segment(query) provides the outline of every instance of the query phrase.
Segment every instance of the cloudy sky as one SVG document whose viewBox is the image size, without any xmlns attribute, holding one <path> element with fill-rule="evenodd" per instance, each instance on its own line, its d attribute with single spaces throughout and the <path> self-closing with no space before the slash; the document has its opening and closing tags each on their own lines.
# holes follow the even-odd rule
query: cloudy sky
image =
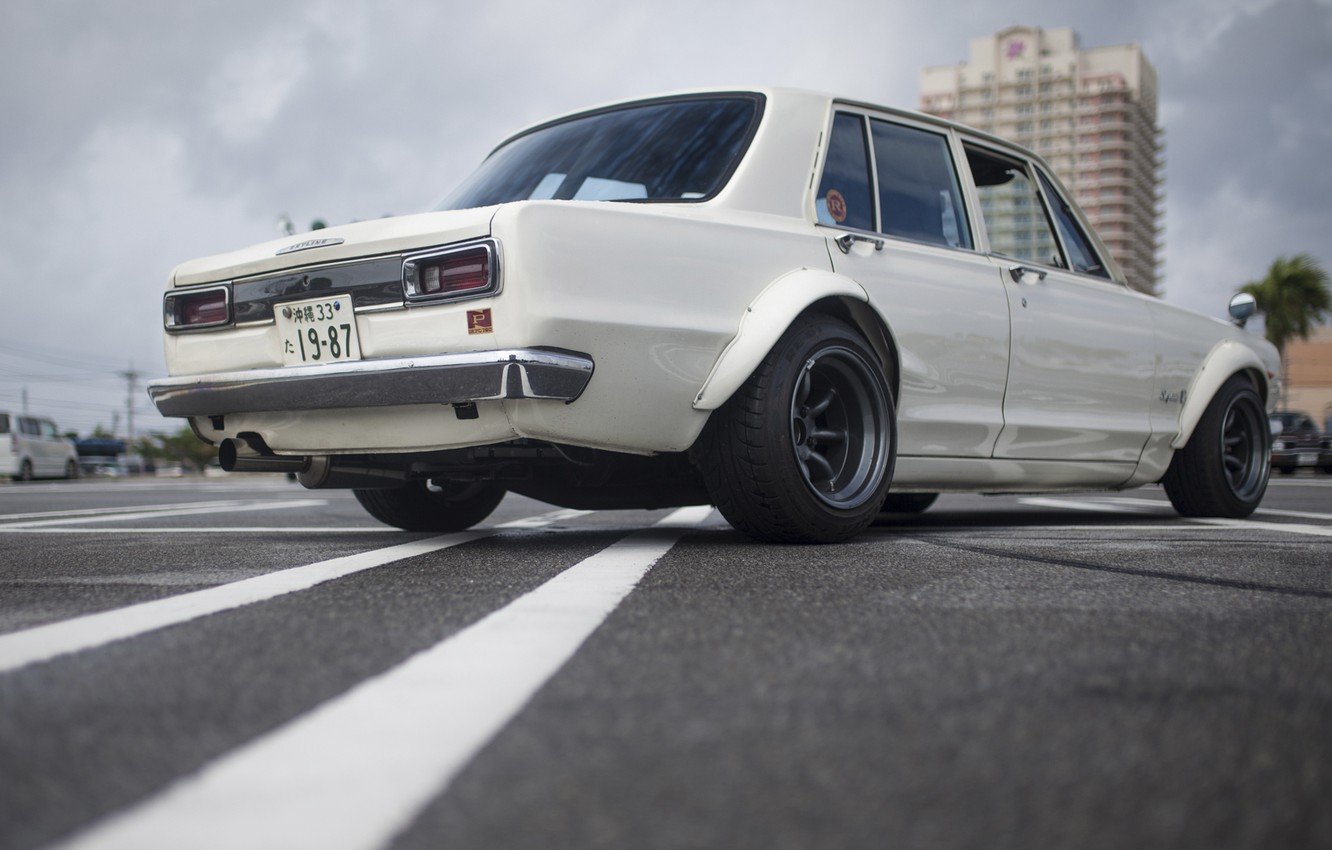
<svg viewBox="0 0 1332 850">
<path fill-rule="evenodd" d="M 920 67 L 964 60 L 969 39 L 1016 23 L 1076 29 L 1086 47 L 1139 41 L 1159 72 L 1166 143 L 1165 299 L 1220 316 L 1235 286 L 1258 277 L 1275 256 L 1307 251 L 1332 270 L 1332 265 L 1332 10 L 1332 0 L 1159 0 L 1072 4 L 1042 0 L 987 2 L 904 0 L 627 3 L 622 0 L 460 3 L 453 0 L 152 2 L 132 0 L 0 0 L 0 410 L 17 410 L 26 386 L 31 410 L 53 416 L 63 429 L 83 431 L 124 419 L 125 381 L 116 374 L 132 366 L 149 377 L 162 375 L 160 297 L 169 270 L 180 261 L 277 237 L 277 216 L 288 213 L 302 230 L 315 217 L 335 223 L 429 209 L 508 131 L 553 114 L 608 100 L 697 86 L 771 84 L 820 89 L 891 105 L 915 107 Z M 137 427 L 174 431 L 137 390 Z"/>
</svg>

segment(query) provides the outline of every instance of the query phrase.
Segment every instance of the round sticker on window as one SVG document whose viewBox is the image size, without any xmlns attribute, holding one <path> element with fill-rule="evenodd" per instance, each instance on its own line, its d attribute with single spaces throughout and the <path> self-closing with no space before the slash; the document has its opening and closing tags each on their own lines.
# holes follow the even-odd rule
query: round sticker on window
<svg viewBox="0 0 1332 850">
<path fill-rule="evenodd" d="M 846 220 L 847 216 L 847 208 L 844 196 L 837 189 L 830 189 L 826 194 L 825 198 L 828 212 L 831 217 L 836 223 L 840 223 Z"/>
</svg>

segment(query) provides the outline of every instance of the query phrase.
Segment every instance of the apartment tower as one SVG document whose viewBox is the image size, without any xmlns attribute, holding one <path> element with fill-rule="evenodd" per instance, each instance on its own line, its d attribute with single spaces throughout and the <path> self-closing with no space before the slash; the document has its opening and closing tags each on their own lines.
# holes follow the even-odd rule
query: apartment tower
<svg viewBox="0 0 1332 850">
<path fill-rule="evenodd" d="M 1010 139 L 1040 154 L 1068 187 L 1134 288 L 1156 295 L 1162 230 L 1162 134 L 1157 122 L 1157 77 L 1137 44 L 1081 49 L 1074 30 L 1016 26 L 971 41 L 969 61 L 960 64 L 926 68 L 921 73 L 920 109 Z M 1013 225 L 1020 228 L 1023 218 L 1019 216 Z"/>
</svg>

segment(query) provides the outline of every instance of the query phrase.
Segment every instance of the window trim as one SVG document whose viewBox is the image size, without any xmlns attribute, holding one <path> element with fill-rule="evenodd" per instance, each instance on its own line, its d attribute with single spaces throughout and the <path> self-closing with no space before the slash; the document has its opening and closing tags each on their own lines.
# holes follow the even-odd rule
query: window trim
<svg viewBox="0 0 1332 850">
<path fill-rule="evenodd" d="M 966 160 L 959 159 L 960 144 L 957 130 L 951 125 L 915 120 L 854 102 L 831 100 L 824 120 L 820 146 L 806 194 L 805 212 L 808 220 L 817 228 L 824 228 L 936 250 L 956 251 L 974 255 L 987 255 L 988 241 L 982 243 L 983 229 L 977 226 L 979 205 L 971 195 L 974 189 L 969 178 L 964 178 L 957 166 Z M 957 247 L 912 239 L 882 232 L 879 183 L 871 124 L 874 120 L 926 132 L 945 138 L 962 201 L 964 217 L 972 247 Z M 824 224 L 818 220 L 816 194 L 822 178 L 829 150 L 833 122 L 839 112 L 861 118 L 863 136 L 869 154 L 870 184 L 874 207 L 875 230 L 866 230 L 834 224 Z"/>
<path fill-rule="evenodd" d="M 1050 209 L 1041 190 L 1039 180 L 1035 179 L 1032 160 L 1027 156 L 1015 151 L 968 138 L 961 140 L 964 158 L 967 146 L 979 149 L 986 154 L 1015 162 L 1022 167 L 1028 178 L 1037 191 L 1037 198 L 1041 206 L 1047 226 L 1050 230 L 1065 266 L 1057 266 L 1037 260 L 1023 259 L 996 252 L 989 241 L 989 222 L 982 218 L 986 234 L 985 246 L 987 255 L 1005 262 L 1031 263 L 1046 269 L 1063 272 L 1073 272 L 1067 265 L 1068 258 L 1054 221 L 1051 216 Z M 976 193 L 976 201 L 979 209 L 979 192 L 972 175 L 969 160 L 964 159 L 967 164 L 967 182 Z"/>
<path fill-rule="evenodd" d="M 1106 264 L 1104 254 L 1088 235 L 1089 229 L 1074 211 L 1076 207 L 1060 194 L 1056 185 L 1047 173 L 1033 162 L 1033 169 L 1037 176 L 1036 184 L 1049 217 L 1054 225 L 1055 236 L 1068 266 L 1066 270 L 1070 273 L 1093 279 L 1118 283 L 1113 277 L 1110 267 Z M 1053 219 L 1055 215 L 1054 206 L 1046 191 L 1047 186 L 1055 192 L 1055 199 L 1061 202 L 1069 210 L 1075 225 L 1079 230 L 1091 249 L 1105 274 L 1097 274 L 1075 268 L 1071 262 L 1071 253 L 1061 230 Z"/>
<path fill-rule="evenodd" d="M 1109 278 L 1076 271 L 1070 268 L 1053 266 L 1037 261 L 1025 261 L 1045 269 L 1069 275 L 1080 281 L 1132 291 L 1116 262 L 1099 236 L 1086 220 L 1083 211 L 1071 202 L 1070 209 L 1074 211 L 1076 220 L 1090 240 L 1109 273 Z M 959 153 L 965 163 L 965 151 L 968 146 L 980 149 L 990 154 L 1020 161 L 1032 176 L 1038 171 L 1067 199 L 1067 189 L 1053 176 L 1053 170 L 1041 158 L 1022 149 L 1003 144 L 1001 140 L 992 140 L 966 133 L 958 133 Z M 1051 218 L 1051 209 L 1038 180 L 1035 180 L 1042 206 L 1061 253 L 1067 263 L 1067 254 L 1057 227 Z M 1003 262 L 1013 262 L 1015 258 L 995 252 L 990 244 L 988 226 L 982 226 L 985 254 Z M 965 182 L 969 192 L 973 193 L 979 215 L 979 196 L 968 164 Z"/>
</svg>

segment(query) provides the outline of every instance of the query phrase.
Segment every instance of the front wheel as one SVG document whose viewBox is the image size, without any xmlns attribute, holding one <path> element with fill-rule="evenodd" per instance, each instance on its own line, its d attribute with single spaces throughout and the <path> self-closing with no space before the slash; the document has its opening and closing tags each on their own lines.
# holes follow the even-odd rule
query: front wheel
<svg viewBox="0 0 1332 850">
<path fill-rule="evenodd" d="M 397 489 L 353 489 L 356 500 L 377 520 L 408 531 L 451 532 L 464 530 L 482 521 L 493 512 L 505 495 L 504 488 L 489 482 L 462 483 L 413 481 Z"/>
<path fill-rule="evenodd" d="M 1239 518 L 1249 516 L 1263 499 L 1270 472 L 1271 435 L 1262 400 L 1251 382 L 1242 375 L 1236 375 L 1225 383 L 1207 407 L 1188 443 L 1176 453 L 1162 482 L 1172 505 L 1183 516 Z"/>
<path fill-rule="evenodd" d="M 34 471 L 33 466 L 30 460 L 24 459 L 21 463 L 17 477 L 17 481 L 28 482 L 34 480 Z"/>
<path fill-rule="evenodd" d="M 895 450 L 895 413 L 889 388 L 877 358 L 862 335 L 846 323 L 829 316 L 817 315 L 796 320 L 746 382 L 710 419 L 693 457 L 716 507 L 735 528 L 756 539 L 773 542 L 820 543 L 843 541 L 860 532 L 876 518 L 891 479 Z"/>
<path fill-rule="evenodd" d="M 80 470 L 77 462 L 73 460 L 69 460 L 66 465 L 65 474 L 65 479 L 78 479 Z"/>
</svg>

